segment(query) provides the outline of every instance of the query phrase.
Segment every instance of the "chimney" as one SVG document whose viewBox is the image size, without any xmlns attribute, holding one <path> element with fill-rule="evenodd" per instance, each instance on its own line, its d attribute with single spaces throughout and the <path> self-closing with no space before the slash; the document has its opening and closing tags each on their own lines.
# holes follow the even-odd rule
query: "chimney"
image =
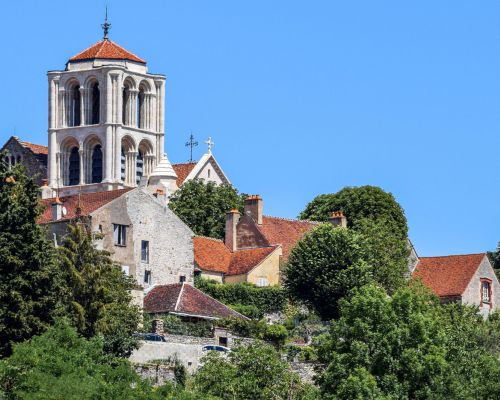
<svg viewBox="0 0 500 400">
<path fill-rule="evenodd" d="M 346 228 L 347 226 L 347 219 L 343 213 L 341 212 L 333 212 L 330 217 L 329 220 L 332 225 L 336 227 L 338 226 Z"/>
<path fill-rule="evenodd" d="M 53 202 L 51 206 L 52 208 L 52 220 L 55 221 L 59 220 L 62 218 L 63 210 L 63 204 L 59 198 L 60 197 L 56 197 L 54 202 Z"/>
<path fill-rule="evenodd" d="M 225 245 L 233 252 L 237 250 L 237 225 L 240 218 L 240 214 L 237 209 L 233 209 L 226 214 L 225 237 Z"/>
<path fill-rule="evenodd" d="M 262 225 L 263 203 L 262 198 L 258 195 L 251 195 L 246 198 L 244 204 L 244 211 L 245 215 L 250 215 L 258 225 Z"/>
</svg>

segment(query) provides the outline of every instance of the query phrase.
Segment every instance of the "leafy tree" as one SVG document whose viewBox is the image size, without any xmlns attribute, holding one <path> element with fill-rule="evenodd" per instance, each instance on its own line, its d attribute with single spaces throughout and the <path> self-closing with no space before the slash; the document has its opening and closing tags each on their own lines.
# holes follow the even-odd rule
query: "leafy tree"
<svg viewBox="0 0 500 400">
<path fill-rule="evenodd" d="M 38 191 L 33 179 L 26 176 L 24 168 L 19 164 L 9 170 L 3 156 L 0 153 L 0 333 L 0 358 L 10 354 L 12 344 L 25 340 L 44 331 L 52 321 L 57 310 L 62 288 L 60 275 L 52 245 L 46 238 L 44 230 L 36 222 L 40 211 L 38 207 Z"/>
<path fill-rule="evenodd" d="M 329 339 L 325 341 L 318 351 L 321 361 L 327 365 L 318 382 L 326 399 L 452 399 L 500 398 L 500 385 L 494 377 L 500 370 L 500 360 L 488 350 L 480 340 L 490 324 L 477 315 L 477 308 L 471 308 L 456 304 L 441 306 L 438 299 L 419 283 L 397 290 L 391 298 L 384 290 L 371 284 L 355 290 L 353 297 L 341 301 L 340 318 L 332 323 Z"/>
<path fill-rule="evenodd" d="M 10 357 L 0 361 L 0 397 L 9 400 L 41 400 L 60 399 L 71 400 L 100 399 L 104 400 L 115 399 L 158 399 L 149 384 L 141 379 L 131 368 L 128 361 L 111 357 L 104 352 L 102 340 L 97 337 L 88 340 L 79 336 L 74 328 L 66 320 L 60 320 L 42 335 L 34 337 L 29 341 L 15 345 L 13 353 Z"/>
<path fill-rule="evenodd" d="M 317 392 L 314 388 L 302 383 L 297 375 L 288 371 L 287 363 L 281 361 L 278 353 L 269 345 L 256 343 L 246 347 L 237 347 L 225 357 L 213 352 L 203 358 L 203 366 L 199 369 L 194 378 L 194 387 L 198 392 L 216 396 L 222 399 L 241 399 L 264 400 L 271 399 L 308 400 L 317 399 Z"/>
<path fill-rule="evenodd" d="M 333 211 L 342 211 L 347 217 L 348 226 L 364 236 L 365 260 L 372 266 L 375 280 L 384 286 L 387 291 L 391 293 L 405 283 L 405 276 L 408 270 L 408 258 L 410 249 L 407 237 L 408 231 L 406 219 L 403 210 L 391 194 L 384 191 L 380 188 L 372 186 L 363 186 L 359 187 L 347 187 L 334 194 L 320 195 L 310 202 L 301 214 L 299 218 L 307 218 L 320 221 L 327 221 Z"/>
<path fill-rule="evenodd" d="M 488 252 L 488 254 L 493 265 L 493 266 L 496 270 L 500 270 L 500 241 L 497 246 L 497 247 L 496 251 L 492 252 Z"/>
<path fill-rule="evenodd" d="M 371 281 L 372 277 L 372 269 L 365 261 L 365 255 L 363 247 L 363 237 L 354 231 L 346 228 L 336 228 L 329 224 L 322 224 L 305 235 L 292 250 L 285 268 L 283 284 L 292 298 L 303 302 L 314 309 L 324 319 L 336 318 L 338 314 L 338 302 L 354 288 L 361 286 Z"/>
<path fill-rule="evenodd" d="M 184 183 L 181 187 L 170 199 L 169 206 L 197 235 L 212 237 L 222 239 L 224 238 L 225 219 L 226 213 L 232 209 L 239 209 L 242 213 L 244 200 L 247 196 L 239 193 L 233 186 L 227 184 L 217 185 L 213 182 L 206 183 L 202 180 L 192 180 Z"/>
<path fill-rule="evenodd" d="M 96 249 L 92 241 L 92 237 L 83 224 L 78 222 L 68 225 L 68 232 L 59 251 L 61 262 L 61 266 L 65 275 L 68 290 L 67 311 L 71 320 L 80 334 L 88 339 L 100 333 L 104 338 L 104 350 L 119 356 L 128 356 L 137 344 L 136 340 L 132 337 L 132 333 L 136 330 L 140 320 L 140 315 L 138 307 L 131 304 L 132 299 L 130 291 L 135 288 L 135 283 L 131 278 L 123 274 L 119 266 L 112 261 L 108 252 Z"/>
</svg>

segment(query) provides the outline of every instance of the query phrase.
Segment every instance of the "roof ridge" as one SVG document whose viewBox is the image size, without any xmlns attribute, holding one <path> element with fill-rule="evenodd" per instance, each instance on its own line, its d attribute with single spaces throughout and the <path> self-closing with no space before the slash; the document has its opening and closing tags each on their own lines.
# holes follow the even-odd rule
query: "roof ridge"
<svg viewBox="0 0 500 400">
<path fill-rule="evenodd" d="M 184 165 L 197 164 L 197 162 L 193 162 L 195 161 L 191 162 L 178 163 L 174 163 L 171 165 Z"/>
<path fill-rule="evenodd" d="M 215 241 L 224 243 L 224 241 L 222 239 L 214 238 L 202 235 L 194 235 L 193 238 L 200 238 L 209 239 Z"/>
<path fill-rule="evenodd" d="M 460 254 L 456 254 L 440 256 L 420 256 L 419 259 L 439 258 L 459 257 L 470 256 L 487 255 L 487 253 L 486 252 L 482 252 L 480 253 L 472 253 Z"/>
<path fill-rule="evenodd" d="M 323 223 L 320 221 L 316 221 L 305 219 L 297 219 L 282 217 L 273 216 L 267 215 L 263 215 L 263 217 L 270 218 L 287 221 L 292 222 L 307 223 L 318 224 Z"/>
<path fill-rule="evenodd" d="M 176 303 L 174 307 L 174 311 L 177 311 L 177 309 L 179 305 L 183 293 L 184 287 L 185 282 L 182 282 L 181 285 L 181 289 L 180 289 Z"/>
</svg>

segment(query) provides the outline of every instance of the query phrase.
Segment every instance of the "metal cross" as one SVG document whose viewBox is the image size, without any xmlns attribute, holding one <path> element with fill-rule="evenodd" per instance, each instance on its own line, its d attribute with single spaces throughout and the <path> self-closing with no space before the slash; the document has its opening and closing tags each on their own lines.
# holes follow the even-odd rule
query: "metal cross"
<svg viewBox="0 0 500 400">
<path fill-rule="evenodd" d="M 213 142 L 211 137 L 210 137 L 204 142 L 207 144 L 208 148 L 208 154 L 211 154 L 212 152 L 212 147 L 215 143 Z"/>
<path fill-rule="evenodd" d="M 193 148 L 197 146 L 198 146 L 198 142 L 194 140 L 194 135 L 191 133 L 189 140 L 185 145 L 186 147 L 190 147 L 190 158 L 189 162 L 193 162 Z"/>
<path fill-rule="evenodd" d="M 104 35 L 103 39 L 108 39 L 108 35 L 111 25 L 112 24 L 108 23 L 107 14 L 107 5 L 106 7 L 105 20 L 104 24 L 101 25 L 103 29 L 104 33 Z"/>
</svg>

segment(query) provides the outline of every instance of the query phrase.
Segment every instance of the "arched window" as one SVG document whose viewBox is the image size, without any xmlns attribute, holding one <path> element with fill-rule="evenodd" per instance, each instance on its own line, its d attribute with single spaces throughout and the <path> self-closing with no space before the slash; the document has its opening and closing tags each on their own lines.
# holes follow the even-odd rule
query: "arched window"
<svg viewBox="0 0 500 400">
<path fill-rule="evenodd" d="M 91 86 L 92 105 L 91 124 L 99 124 L 100 120 L 100 93 L 99 86 L 97 82 L 96 82 Z"/>
<path fill-rule="evenodd" d="M 79 86 L 75 84 L 70 90 L 69 102 L 68 107 L 69 107 L 68 111 L 68 126 L 72 127 L 73 126 L 80 126 L 81 122 L 80 118 L 81 114 L 81 103 Z"/>
<path fill-rule="evenodd" d="M 123 96 L 122 115 L 122 121 L 124 125 L 128 125 L 129 124 L 128 117 L 129 109 L 128 111 L 128 106 L 130 95 L 130 91 L 129 87 L 125 86 L 123 90 Z"/>
<path fill-rule="evenodd" d="M 121 179 L 124 183 L 126 179 L 126 160 L 125 151 L 123 147 L 121 149 Z"/>
<path fill-rule="evenodd" d="M 102 150 L 101 145 L 97 144 L 94 148 L 92 152 L 92 177 L 91 182 L 94 183 L 100 183 L 102 180 L 103 175 L 102 172 L 103 163 L 102 154 Z"/>
<path fill-rule="evenodd" d="M 145 120 L 144 115 L 144 107 L 145 93 L 144 88 L 141 87 L 138 94 L 137 99 L 137 127 L 140 128 L 144 128 L 145 124 L 144 125 Z"/>
<path fill-rule="evenodd" d="M 138 153 L 137 152 L 136 167 L 136 184 L 139 184 L 142 176 L 143 176 L 144 166 L 144 155 L 142 151 L 140 149 Z"/>
<path fill-rule="evenodd" d="M 73 147 L 71 150 L 69 158 L 69 178 L 68 185 L 70 186 L 74 185 L 78 185 L 80 181 L 80 159 L 79 154 L 78 147 Z"/>
</svg>

